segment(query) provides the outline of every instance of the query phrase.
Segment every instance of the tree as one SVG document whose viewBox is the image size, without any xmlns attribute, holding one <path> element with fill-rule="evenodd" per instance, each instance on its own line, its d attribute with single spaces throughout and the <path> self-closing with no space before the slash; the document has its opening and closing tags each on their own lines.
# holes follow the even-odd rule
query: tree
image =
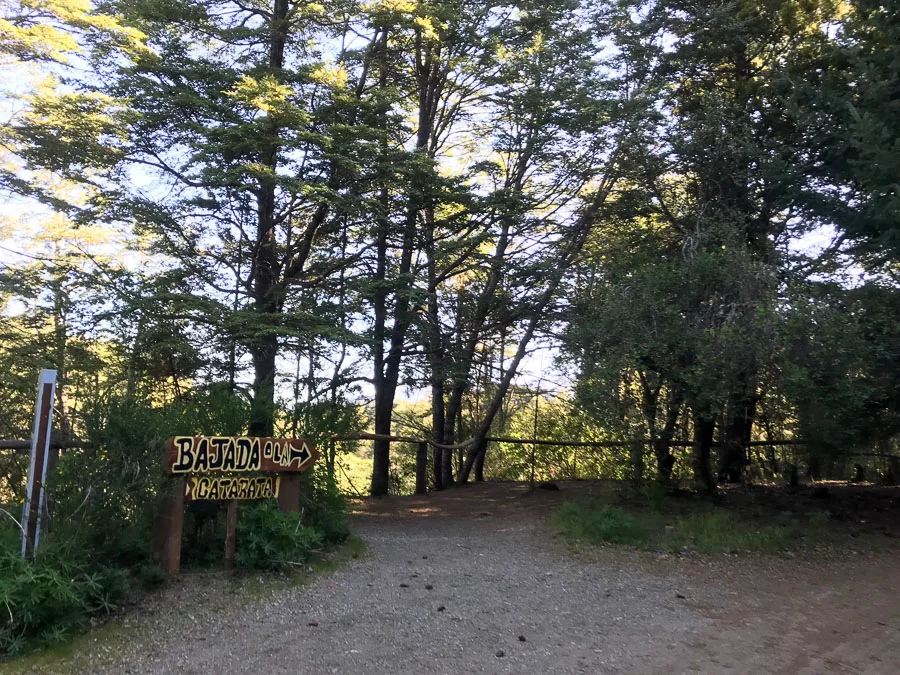
<svg viewBox="0 0 900 675">
<path fill-rule="evenodd" d="M 782 96 L 789 102 L 791 116 L 803 134 L 803 144 L 809 153 L 805 170 L 817 179 L 815 189 L 810 191 L 811 207 L 816 209 L 820 218 L 833 224 L 852 245 L 855 258 L 869 269 L 878 270 L 896 263 L 900 249 L 900 205 L 896 177 L 899 171 L 900 125 L 896 112 L 900 85 L 896 64 L 900 54 L 900 6 L 894 1 L 855 0 L 836 6 L 827 34 L 830 39 L 813 41 L 813 48 L 787 59 L 785 80 L 781 87 Z"/>
</svg>

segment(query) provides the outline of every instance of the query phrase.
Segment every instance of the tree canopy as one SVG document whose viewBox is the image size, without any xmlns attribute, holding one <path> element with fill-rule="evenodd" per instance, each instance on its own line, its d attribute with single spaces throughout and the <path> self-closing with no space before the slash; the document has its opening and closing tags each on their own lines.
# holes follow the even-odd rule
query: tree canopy
<svg viewBox="0 0 900 675">
<path fill-rule="evenodd" d="M 894 2 L 700 0 L 499 2 L 382 0 L 302 3 L 289 0 L 16 0 L 0 15 L 0 54 L 12 77 L 3 84 L 0 189 L 8 206 L 0 228 L 0 388 L 9 403 L 0 413 L 0 437 L 27 437 L 35 370 L 52 366 L 59 372 L 59 432 L 76 439 L 98 432 L 116 405 L 160 407 L 200 400 L 227 410 L 235 427 L 257 436 L 313 434 L 325 445 L 331 473 L 339 466 L 339 435 L 375 431 L 370 492 L 384 495 L 398 483 L 403 451 L 384 437 L 409 427 L 434 443 L 430 484 L 437 490 L 486 475 L 517 476 L 515 450 L 489 446 L 488 437 L 544 428 L 558 440 L 647 441 L 612 463 L 616 475 L 670 479 L 688 466 L 702 488 L 805 468 L 813 475 L 835 470 L 857 453 L 896 458 L 900 411 L 897 273 L 900 262 L 900 76 L 900 7 Z M 559 381 L 554 398 L 542 393 L 538 351 Z M 757 451 L 758 441 L 791 440 L 795 446 Z M 563 420 L 538 420 L 541 402 Z"/>
</svg>

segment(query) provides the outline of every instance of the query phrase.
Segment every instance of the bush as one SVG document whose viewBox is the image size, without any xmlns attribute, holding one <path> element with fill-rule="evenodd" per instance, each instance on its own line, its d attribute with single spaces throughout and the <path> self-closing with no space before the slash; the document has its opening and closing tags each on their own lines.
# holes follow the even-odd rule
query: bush
<svg viewBox="0 0 900 675">
<path fill-rule="evenodd" d="M 92 568 L 68 547 L 56 548 L 49 542 L 41 548 L 41 555 L 33 562 L 21 557 L 17 537 L 4 537 L 0 547 L 0 605 L 7 616 L 0 620 L 0 653 L 16 654 L 34 646 L 52 644 L 60 641 L 83 623 L 88 615 L 110 611 L 128 594 L 130 587 L 128 573 L 122 570 L 106 567 Z"/>
<path fill-rule="evenodd" d="M 281 569 L 306 562 L 313 551 L 320 549 L 325 537 L 317 530 L 301 523 L 301 513 L 280 513 L 275 506 L 268 502 L 263 502 L 243 507 L 238 520 L 237 532 L 236 563 L 238 567 L 252 569 Z"/>
<path fill-rule="evenodd" d="M 92 447 L 83 451 L 63 453 L 48 483 L 52 521 L 42 534 L 37 562 L 25 561 L 19 554 L 19 532 L 5 515 L 0 513 L 0 654 L 11 653 L 56 641 L 81 626 L 90 615 L 111 610 L 128 592 L 131 585 L 157 584 L 165 578 L 153 556 L 151 531 L 160 506 L 161 490 L 171 478 L 163 474 L 164 445 L 168 436 L 197 434 L 238 435 L 246 425 L 247 405 L 238 397 L 214 389 L 194 391 L 189 398 L 158 406 L 146 401 L 129 402 L 115 397 L 86 407 L 82 412 L 84 429 Z M 274 569 L 308 561 L 310 554 L 327 542 L 339 543 L 348 537 L 344 497 L 320 467 L 304 475 L 302 514 L 279 514 L 273 502 L 242 505 L 235 562 L 243 568 Z M 194 502 L 187 505 L 182 563 L 186 565 L 210 564 L 220 566 L 224 540 L 224 503 Z"/>
<path fill-rule="evenodd" d="M 325 542 L 330 543 L 341 543 L 349 537 L 350 531 L 346 519 L 346 498 L 334 481 L 329 478 L 323 469 L 315 469 L 307 474 L 306 482 L 301 492 L 301 503 L 304 523 L 320 532 Z"/>
</svg>

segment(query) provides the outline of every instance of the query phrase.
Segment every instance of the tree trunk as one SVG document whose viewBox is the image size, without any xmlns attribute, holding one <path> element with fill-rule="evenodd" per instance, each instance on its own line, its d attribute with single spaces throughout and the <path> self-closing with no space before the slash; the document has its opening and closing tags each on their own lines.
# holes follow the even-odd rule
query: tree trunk
<svg viewBox="0 0 900 675">
<path fill-rule="evenodd" d="M 630 451 L 630 462 L 633 482 L 639 484 L 643 481 L 644 475 L 644 461 L 643 452 L 644 448 L 643 443 L 636 442 L 631 444 Z"/>
<path fill-rule="evenodd" d="M 426 325 L 426 344 L 430 366 L 432 414 L 432 438 L 436 444 L 444 444 L 445 422 L 445 382 L 446 358 L 441 331 L 437 289 L 438 284 L 437 280 L 436 255 L 434 236 L 434 209 L 429 207 L 426 211 L 425 226 L 425 247 L 427 258 L 428 290 L 428 303 Z M 445 485 L 441 461 L 442 450 L 435 445 L 433 472 L 435 490 L 443 490 Z M 447 476 L 448 480 L 446 485 L 452 484 L 452 476 Z"/>
<path fill-rule="evenodd" d="M 695 411 L 693 415 L 694 431 L 693 451 L 694 455 L 694 475 L 697 486 L 709 493 L 714 493 L 716 489 L 716 484 L 711 467 L 711 449 L 714 437 L 716 422 L 715 415 L 699 413 Z"/>
<path fill-rule="evenodd" d="M 453 470 L 453 460 L 454 452 L 450 449 L 443 449 L 441 456 L 441 469 L 442 483 L 445 488 L 454 485 Z"/>
<path fill-rule="evenodd" d="M 371 495 L 376 496 L 388 495 L 390 467 L 390 441 L 379 439 L 373 442 L 373 470 L 371 486 Z M 383 383 L 381 391 L 376 393 L 375 404 L 375 433 L 379 435 L 390 435 L 393 403 L 394 397 L 394 391 L 388 389 Z"/>
<path fill-rule="evenodd" d="M 420 210 L 428 206 L 429 182 L 423 172 L 431 170 L 415 166 L 410 180 L 403 226 L 400 260 L 394 295 L 394 316 L 390 336 L 390 348 L 385 358 L 375 360 L 375 434 L 390 435 L 394 399 L 399 380 L 400 367 L 406 336 L 411 322 L 410 293 L 413 283 L 411 272 Z M 439 84 L 431 51 L 417 42 L 416 54 L 419 115 L 419 126 L 416 139 L 415 154 L 422 158 L 426 156 L 437 110 L 435 98 Z M 373 472 L 371 491 L 373 496 L 387 494 L 389 480 L 390 442 L 381 440 L 374 443 Z M 378 248 L 380 274 L 375 274 L 382 287 L 385 278 L 386 247 L 386 230 L 379 235 Z M 386 85 L 387 34 L 385 30 L 382 47 L 383 60 L 381 85 Z M 381 313 L 382 337 L 378 346 L 383 351 L 385 298 L 382 290 Z M 384 224 L 388 224 L 388 212 L 384 211 Z"/>
<path fill-rule="evenodd" d="M 276 362 L 278 347 L 277 337 L 273 336 L 255 339 L 250 350 L 254 369 L 253 394 L 250 411 L 249 434 L 253 436 L 269 437 L 274 434 L 274 417 L 275 407 L 274 403 Z"/>
<path fill-rule="evenodd" d="M 58 264 L 54 269 L 53 289 L 54 299 L 54 347 L 55 355 L 54 359 L 57 372 L 56 399 L 57 425 L 63 439 L 67 439 L 71 436 L 72 430 L 69 413 L 67 394 L 68 390 L 68 370 L 67 366 L 68 328 L 67 320 L 69 303 L 68 294 L 64 286 L 65 272 Z M 60 254 L 57 244 L 56 256 L 58 260 Z"/>
<path fill-rule="evenodd" d="M 751 438 L 758 397 L 753 393 L 748 394 L 743 392 L 730 398 L 727 406 L 726 419 L 722 442 L 722 450 L 720 468 L 720 478 L 729 483 L 741 483 L 743 472 L 748 463 L 747 449 Z"/>
<path fill-rule="evenodd" d="M 666 418 L 664 426 L 659 435 L 653 442 L 653 449 L 657 462 L 658 476 L 661 481 L 667 483 L 671 480 L 671 475 L 675 462 L 675 458 L 671 452 L 671 442 L 674 438 L 677 427 L 677 421 L 681 411 L 683 400 L 682 389 L 676 385 L 671 385 L 666 406 Z"/>
<path fill-rule="evenodd" d="M 486 452 L 488 443 L 484 441 L 482 446 L 479 450 L 474 464 L 475 478 L 475 482 L 484 482 L 484 464 L 486 456 Z"/>
<path fill-rule="evenodd" d="M 416 454 L 416 471 L 415 494 L 425 494 L 427 491 L 427 467 L 428 443 L 418 443 Z"/>
<path fill-rule="evenodd" d="M 263 164 L 272 172 L 261 180 L 257 192 L 257 209 L 256 250 L 251 269 L 254 309 L 260 323 L 257 327 L 259 334 L 251 340 L 250 349 L 254 370 L 253 393 L 250 412 L 249 433 L 254 436 L 272 436 L 274 431 L 276 363 L 278 349 L 278 338 L 273 332 L 271 323 L 280 310 L 276 289 L 278 273 L 277 244 L 275 233 L 275 182 L 279 128 L 272 124 L 268 130 L 268 144 L 261 153 Z M 274 71 L 282 70 L 288 26 L 288 0 L 275 0 L 270 25 L 269 66 Z"/>
</svg>

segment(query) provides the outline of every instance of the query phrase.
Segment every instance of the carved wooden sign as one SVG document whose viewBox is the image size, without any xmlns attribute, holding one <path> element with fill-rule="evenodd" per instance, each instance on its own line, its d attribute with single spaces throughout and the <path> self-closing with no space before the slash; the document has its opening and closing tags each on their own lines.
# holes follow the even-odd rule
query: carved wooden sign
<svg viewBox="0 0 900 675">
<path fill-rule="evenodd" d="M 185 483 L 185 500 L 189 501 L 200 500 L 249 500 L 278 497 L 281 480 L 281 476 L 245 477 L 215 476 L 190 476 Z"/>
<path fill-rule="evenodd" d="M 243 437 L 191 436 L 179 436 L 168 439 L 167 448 L 167 467 L 171 474 L 202 474 L 216 472 L 258 472 L 269 473 L 302 472 L 311 467 L 318 454 L 313 444 L 304 439 L 287 439 Z"/>
<path fill-rule="evenodd" d="M 229 501 L 226 517 L 225 566 L 230 569 L 235 562 L 236 530 L 239 500 L 278 498 L 278 509 L 283 512 L 299 512 L 300 473 L 312 467 L 318 456 L 315 446 L 307 440 L 247 437 L 191 436 L 174 436 L 167 441 L 165 452 L 165 468 L 172 476 L 172 489 L 167 490 L 156 525 L 155 546 L 163 567 L 171 577 L 179 574 L 184 507 L 185 501 L 198 500 Z M 245 475 L 252 472 L 258 475 Z"/>
</svg>

